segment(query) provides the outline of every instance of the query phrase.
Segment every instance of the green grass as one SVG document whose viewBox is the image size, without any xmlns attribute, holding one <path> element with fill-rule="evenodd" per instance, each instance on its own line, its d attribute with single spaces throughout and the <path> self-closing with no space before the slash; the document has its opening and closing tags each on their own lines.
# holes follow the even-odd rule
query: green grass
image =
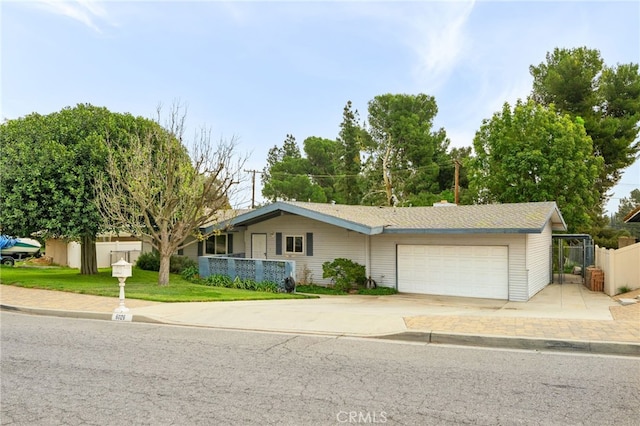
<svg viewBox="0 0 640 426">
<path fill-rule="evenodd" d="M 310 284 L 308 285 L 296 285 L 296 291 L 298 292 L 312 294 L 319 294 L 340 295 L 344 295 L 348 294 L 348 293 L 334 289 L 334 288 Z"/>
<path fill-rule="evenodd" d="M 208 286 L 192 283 L 183 279 L 180 275 L 171 274 L 169 285 L 160 287 L 157 283 L 158 273 L 139 269 L 134 267 L 132 277 L 127 278 L 125 288 L 126 298 L 165 302 L 191 302 L 252 300 L 306 298 L 311 296 L 294 294 L 261 292 Z M 111 269 L 100 269 L 98 275 L 81 275 L 77 269 L 58 267 L 38 267 L 16 266 L 16 267 L 0 267 L 0 283 L 22 287 L 62 291 L 99 296 L 119 297 L 118 279 L 111 277 Z"/>
<path fill-rule="evenodd" d="M 296 291 L 301 293 L 316 294 L 345 295 L 350 294 L 330 287 L 321 286 L 317 285 L 310 284 L 312 285 L 300 285 L 296 286 Z M 368 295 L 386 295 L 395 294 L 398 292 L 392 288 L 382 287 L 378 287 L 373 289 L 360 288 L 354 291 L 355 294 Z"/>
</svg>

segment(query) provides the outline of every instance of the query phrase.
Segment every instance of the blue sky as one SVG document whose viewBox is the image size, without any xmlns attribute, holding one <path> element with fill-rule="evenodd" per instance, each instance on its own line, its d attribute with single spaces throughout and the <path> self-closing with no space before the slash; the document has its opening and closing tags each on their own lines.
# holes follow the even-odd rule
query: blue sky
<svg viewBox="0 0 640 426">
<path fill-rule="evenodd" d="M 47 114 L 78 103 L 91 103 L 114 111 L 152 117 L 159 102 L 167 107 L 177 99 L 188 106 L 188 129 L 210 128 L 215 139 L 238 137 L 239 152 L 251 154 L 246 168 L 263 170 L 268 149 L 281 144 L 289 133 L 300 143 L 310 135 L 334 139 L 338 134 L 343 108 L 349 99 L 365 120 L 368 102 L 378 95 L 388 93 L 424 93 L 435 96 L 439 109 L 434 126 L 445 128 L 453 147 L 469 146 L 483 119 L 491 117 L 506 102 L 512 103 L 530 93 L 532 81 L 528 66 L 540 64 L 555 47 L 570 48 L 582 46 L 598 49 L 607 64 L 640 62 L 640 1 L 541 1 L 533 2 L 511 1 L 319 1 L 202 1 L 180 2 L 156 1 L 32 1 L 2 1 L 1 5 L 1 117 L 11 119 L 35 112 Z M 626 171 L 607 208 L 616 212 L 619 199 L 640 186 L 640 165 L 638 161 Z M 250 204 L 251 191 L 248 186 L 244 197 L 235 201 L 241 208 Z"/>
</svg>

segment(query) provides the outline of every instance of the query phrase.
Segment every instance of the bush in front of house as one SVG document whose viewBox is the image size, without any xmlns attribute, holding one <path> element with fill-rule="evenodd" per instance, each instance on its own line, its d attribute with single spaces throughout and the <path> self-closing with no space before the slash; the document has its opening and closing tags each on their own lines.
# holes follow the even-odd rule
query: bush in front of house
<svg viewBox="0 0 640 426">
<path fill-rule="evenodd" d="M 197 281 L 199 278 L 199 268 L 198 266 L 194 264 L 194 265 L 184 268 L 180 274 L 181 274 L 182 278 L 183 278 L 188 281 Z"/>
<path fill-rule="evenodd" d="M 155 271 L 159 271 L 160 262 L 160 258 L 158 252 L 153 251 L 151 252 L 145 252 L 141 254 L 138 258 L 136 262 L 136 266 L 142 270 Z"/>
<path fill-rule="evenodd" d="M 170 259 L 170 273 L 181 274 L 188 268 L 193 268 L 198 269 L 198 263 L 191 258 L 184 256 L 173 255 Z"/>
<path fill-rule="evenodd" d="M 200 281 L 201 283 L 210 286 L 229 288 L 276 293 L 280 291 L 278 283 L 267 281 L 258 282 L 252 279 L 242 279 L 239 277 L 232 279 L 226 275 L 212 275 Z"/>
<path fill-rule="evenodd" d="M 365 266 L 346 258 L 337 258 L 330 262 L 324 262 L 322 266 L 323 272 L 323 278 L 331 278 L 334 289 L 341 291 L 348 291 L 354 287 L 363 285 L 367 281 Z"/>
<path fill-rule="evenodd" d="M 158 251 L 144 252 L 139 256 L 136 262 L 136 266 L 142 270 L 155 271 L 159 271 L 160 265 L 160 257 Z M 198 267 L 197 263 L 188 257 L 175 255 L 170 257 L 170 273 L 180 274 L 187 269 L 193 268 L 197 271 Z"/>
</svg>

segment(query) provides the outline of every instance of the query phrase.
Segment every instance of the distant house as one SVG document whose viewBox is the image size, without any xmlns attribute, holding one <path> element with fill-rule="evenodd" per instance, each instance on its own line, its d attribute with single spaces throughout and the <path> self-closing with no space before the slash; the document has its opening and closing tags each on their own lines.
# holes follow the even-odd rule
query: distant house
<svg viewBox="0 0 640 426">
<path fill-rule="evenodd" d="M 627 214 L 623 220 L 626 223 L 640 223 L 640 206 L 637 206 L 637 207 Z"/>
<path fill-rule="evenodd" d="M 186 255 L 222 254 L 258 258 L 296 260 L 297 281 L 310 274 L 314 283 L 327 285 L 329 281 L 322 278 L 322 263 L 339 258 L 347 258 L 366 266 L 366 273 L 382 286 L 392 287 L 402 292 L 526 301 L 552 281 L 551 260 L 552 231 L 566 231 L 566 225 L 555 202 L 460 206 L 449 204 L 430 207 L 388 207 L 354 206 L 298 202 L 276 202 L 202 228 L 203 234 L 218 230 L 217 235 L 191 249 Z"/>
</svg>

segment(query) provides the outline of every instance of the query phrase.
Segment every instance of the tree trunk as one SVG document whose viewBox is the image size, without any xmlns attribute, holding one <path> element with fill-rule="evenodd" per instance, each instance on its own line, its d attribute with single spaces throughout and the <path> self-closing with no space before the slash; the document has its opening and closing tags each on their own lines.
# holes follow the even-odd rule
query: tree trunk
<svg viewBox="0 0 640 426">
<path fill-rule="evenodd" d="M 98 273 L 97 262 L 97 257 L 96 250 L 95 239 L 93 235 L 83 235 L 81 238 L 81 275 L 92 275 Z"/>
<path fill-rule="evenodd" d="M 171 254 L 166 254 L 161 251 L 160 254 L 160 263 L 158 279 L 158 286 L 167 286 L 169 283 L 170 261 Z"/>
</svg>

